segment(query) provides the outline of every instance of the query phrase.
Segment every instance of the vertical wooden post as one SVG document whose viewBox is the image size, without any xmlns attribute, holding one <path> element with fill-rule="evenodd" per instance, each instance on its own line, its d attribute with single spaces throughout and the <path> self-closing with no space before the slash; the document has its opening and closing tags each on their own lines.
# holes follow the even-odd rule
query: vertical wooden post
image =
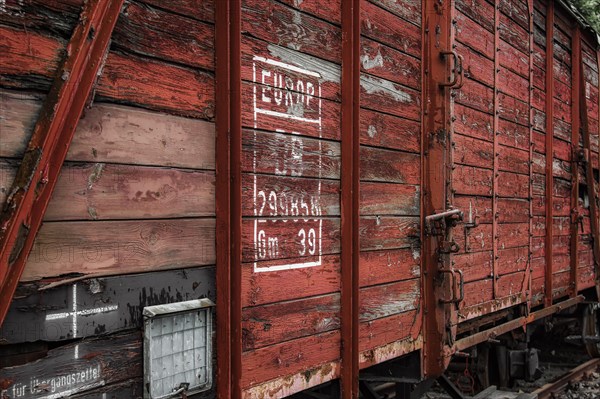
<svg viewBox="0 0 600 399">
<path fill-rule="evenodd" d="M 358 356 L 359 263 L 359 164 L 359 123 L 360 89 L 360 0 L 342 1 L 342 128 L 341 151 L 341 232 L 342 236 L 341 271 L 341 327 L 342 331 L 341 366 L 341 384 L 342 398 L 347 399 L 358 398 L 358 375 L 359 371 Z"/>
<path fill-rule="evenodd" d="M 216 241 L 217 331 L 217 398 L 222 399 L 237 399 L 241 397 L 241 389 L 240 385 L 242 368 L 241 359 L 241 252 L 241 155 L 241 0 L 215 1 L 216 45 L 216 165 Z"/>
<path fill-rule="evenodd" d="M 545 261 L 546 265 L 545 274 L 545 302 L 546 306 L 551 305 L 553 300 L 553 191 L 553 147 L 554 125 L 553 121 L 554 83 L 553 61 L 554 55 L 553 47 L 554 25 L 554 0 L 548 0 L 546 20 L 546 102 L 545 106 L 546 126 L 546 169 L 546 189 L 545 193 L 546 211 Z"/>
<path fill-rule="evenodd" d="M 423 79 L 423 115 L 421 156 L 422 162 L 422 192 L 421 225 L 423 231 L 425 224 L 425 217 L 447 209 L 451 202 L 451 147 L 450 143 L 452 126 L 451 115 L 451 89 L 444 85 L 450 80 L 452 57 L 443 55 L 452 50 L 453 33 L 452 22 L 454 1 L 432 0 L 423 0 L 423 50 L 422 57 Z M 441 262 L 449 262 L 449 257 L 438 252 L 438 244 L 441 237 L 430 235 L 423 235 L 422 260 L 422 269 L 424 312 L 424 332 L 423 371 L 426 377 L 437 377 L 443 373 L 449 361 L 448 334 L 447 325 L 451 324 L 451 315 L 454 304 L 442 304 L 440 295 L 444 295 L 444 278 L 439 271 Z"/>
</svg>

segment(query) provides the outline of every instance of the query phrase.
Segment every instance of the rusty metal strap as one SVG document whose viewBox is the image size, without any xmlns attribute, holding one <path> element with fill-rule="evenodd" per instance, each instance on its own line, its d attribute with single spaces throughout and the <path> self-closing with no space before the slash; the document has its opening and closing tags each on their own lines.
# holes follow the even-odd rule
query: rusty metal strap
<svg viewBox="0 0 600 399">
<path fill-rule="evenodd" d="M 523 327 L 535 321 L 551 315 L 562 310 L 569 308 L 583 302 L 584 296 L 577 296 L 531 313 L 527 316 L 523 316 L 518 318 L 466 337 L 456 341 L 453 350 L 454 353 L 462 351 L 478 344 L 482 343 L 518 328 Z"/>
<path fill-rule="evenodd" d="M 67 47 L 66 55 L 42 108 L 23 159 L 11 188 L 0 218 L 0 327 L 4 320 L 46 210 L 68 150 L 76 127 L 95 82 L 104 59 L 115 24 L 123 4 L 123 0 L 90 0 L 84 6 L 78 23 Z"/>
</svg>

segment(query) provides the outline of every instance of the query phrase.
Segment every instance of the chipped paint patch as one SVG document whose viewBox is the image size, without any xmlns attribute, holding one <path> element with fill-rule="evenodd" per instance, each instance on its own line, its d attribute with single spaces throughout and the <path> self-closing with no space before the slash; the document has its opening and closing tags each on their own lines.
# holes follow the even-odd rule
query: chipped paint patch
<svg viewBox="0 0 600 399">
<path fill-rule="evenodd" d="M 392 97 L 395 101 L 405 103 L 410 103 L 414 102 L 412 96 L 408 93 L 399 88 L 400 86 L 386 80 L 367 75 L 361 75 L 360 83 L 363 89 L 369 94 L 382 94 L 386 96 Z"/>
<path fill-rule="evenodd" d="M 423 346 L 423 339 L 421 334 L 415 340 L 410 338 L 401 340 L 362 352 L 359 357 L 359 363 L 361 368 L 376 364 L 393 359 L 422 348 Z"/>
<path fill-rule="evenodd" d="M 96 163 L 92 172 L 88 178 L 88 182 L 87 189 L 90 190 L 92 189 L 94 184 L 100 180 L 105 165 L 102 163 Z"/>
<path fill-rule="evenodd" d="M 367 132 L 367 133 L 370 138 L 374 138 L 376 136 L 377 132 L 377 130 L 375 126 L 371 125 L 369 125 Z"/>
<path fill-rule="evenodd" d="M 322 82 L 330 82 L 339 83 L 341 79 L 341 67 L 335 64 L 321 60 L 317 58 L 287 48 L 272 44 L 268 44 L 267 48 L 271 56 L 285 63 L 297 66 L 307 70 L 316 71 L 320 76 L 319 80 Z"/>
<path fill-rule="evenodd" d="M 285 377 L 277 378 L 244 390 L 242 395 L 243 399 L 271 399 L 282 398 L 332 380 L 338 378 L 340 374 L 340 362 L 329 362 L 309 370 Z"/>
<path fill-rule="evenodd" d="M 362 65 L 365 70 L 369 70 L 378 67 L 383 67 L 384 65 L 384 60 L 382 55 L 380 51 L 379 50 L 377 54 L 374 58 L 370 59 L 368 54 L 364 54 L 361 58 Z"/>
</svg>

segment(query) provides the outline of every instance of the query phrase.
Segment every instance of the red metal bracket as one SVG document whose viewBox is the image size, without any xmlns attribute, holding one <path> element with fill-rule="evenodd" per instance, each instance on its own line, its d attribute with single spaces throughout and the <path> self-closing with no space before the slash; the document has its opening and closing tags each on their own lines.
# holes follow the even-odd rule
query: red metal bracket
<svg viewBox="0 0 600 399">
<path fill-rule="evenodd" d="M 78 23 L 67 47 L 67 55 L 58 71 L 57 76 L 44 103 L 22 162 L 19 168 L 0 218 L 0 326 L 4 320 L 46 210 L 68 150 L 75 130 L 89 95 L 95 83 L 109 44 L 112 33 L 124 0 L 90 0 L 84 6 Z"/>
</svg>

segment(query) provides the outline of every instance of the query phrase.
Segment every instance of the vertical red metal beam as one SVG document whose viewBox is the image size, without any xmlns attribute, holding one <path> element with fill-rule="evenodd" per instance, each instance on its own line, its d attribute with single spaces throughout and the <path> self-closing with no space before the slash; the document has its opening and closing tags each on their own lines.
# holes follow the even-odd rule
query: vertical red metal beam
<svg viewBox="0 0 600 399">
<path fill-rule="evenodd" d="M 242 350 L 241 343 L 241 224 L 242 220 L 241 205 L 241 158 L 242 154 L 241 125 L 241 0 L 215 1 L 215 10 L 216 36 L 215 40 L 216 78 L 216 232 L 217 336 L 217 398 L 222 399 L 242 398 L 240 385 L 242 368 L 241 357 Z"/>
<path fill-rule="evenodd" d="M 341 325 L 342 335 L 341 358 L 341 374 L 340 379 L 342 398 L 353 399 L 358 398 L 359 351 L 358 346 L 359 272 L 359 176 L 359 147 L 360 71 L 360 0 L 348 0 L 342 2 L 342 120 L 341 159 L 341 232 L 342 236 L 341 271 Z"/>
<path fill-rule="evenodd" d="M 546 214 L 545 259 L 546 264 L 545 277 L 545 302 L 547 306 L 552 305 L 553 295 L 553 188 L 553 134 L 554 130 L 553 115 L 554 89 L 553 55 L 554 15 L 554 0 L 548 0 L 546 20 L 546 102 L 545 106 L 546 126 L 546 190 L 545 194 L 546 208 Z"/>
<path fill-rule="evenodd" d="M 217 1 L 215 5 L 215 47 L 216 111 L 215 115 L 216 129 L 216 191 L 215 195 L 216 227 L 216 334 L 217 367 L 216 374 L 217 398 L 224 399 L 231 397 L 231 361 L 230 288 L 231 284 L 230 269 L 231 229 L 230 221 L 231 203 L 229 131 L 230 127 L 230 76 L 229 71 L 230 61 L 230 41 L 229 37 L 230 5 L 229 1 Z"/>
<path fill-rule="evenodd" d="M 580 215 L 579 210 L 579 144 L 581 124 L 580 120 L 581 116 L 581 107 L 580 103 L 582 86 L 581 85 L 580 70 L 579 66 L 582 62 L 581 45 L 581 33 L 579 24 L 577 22 L 572 37 L 572 80 L 571 85 L 572 91 L 571 96 L 572 110 L 571 167 L 572 181 L 571 204 L 570 254 L 570 280 L 571 297 L 576 296 L 578 291 L 579 242 L 579 219 Z"/>
<path fill-rule="evenodd" d="M 499 150 L 498 138 L 499 132 L 499 80 L 500 64 L 499 60 L 500 48 L 500 39 L 499 35 L 500 25 L 500 17 L 499 4 L 494 4 L 494 69 L 493 73 L 494 79 L 493 106 L 493 130 L 494 134 L 493 139 L 493 176 L 492 199 L 492 214 L 493 212 L 492 225 L 493 259 L 492 266 L 493 299 L 497 299 L 497 285 L 498 277 L 497 273 L 498 255 L 498 226 L 499 212 L 498 208 Z"/>
<path fill-rule="evenodd" d="M 425 217 L 445 210 L 451 203 L 451 156 L 450 145 L 452 124 L 451 119 L 451 89 L 441 85 L 447 83 L 451 74 L 450 57 L 446 57 L 442 54 L 452 50 L 453 39 L 452 16 L 455 2 L 440 0 L 423 0 L 423 38 L 422 61 L 423 91 L 422 110 L 423 114 L 421 158 L 422 162 L 422 194 L 421 221 L 422 231 L 425 227 Z M 422 279 L 424 310 L 424 331 L 423 372 L 426 377 L 437 377 L 443 373 L 449 361 L 449 339 L 447 326 L 452 325 L 450 305 L 443 304 L 440 300 L 444 290 L 444 278 L 439 271 L 440 262 L 448 262 L 448 258 L 438 252 L 438 237 L 430 235 L 423 235 L 422 260 Z"/>
<path fill-rule="evenodd" d="M 528 71 L 529 83 L 529 168 L 529 239 L 528 258 L 525 279 L 526 277 L 527 287 L 526 293 L 527 297 L 527 309 L 530 309 L 532 293 L 532 272 L 531 268 L 533 252 L 532 253 L 533 243 L 533 157 L 534 135 L 534 109 L 533 105 L 534 99 L 534 14 L 534 5 L 533 0 L 528 0 L 529 26 L 529 67 Z"/>
<path fill-rule="evenodd" d="M 124 0 L 90 0 L 84 6 L 78 23 L 67 47 L 66 57 L 57 72 L 57 76 L 44 103 L 23 159 L 13 183 L 0 218 L 0 326 L 4 320 L 42 221 L 79 120 L 97 78 L 108 49 L 111 36 Z"/>
</svg>

